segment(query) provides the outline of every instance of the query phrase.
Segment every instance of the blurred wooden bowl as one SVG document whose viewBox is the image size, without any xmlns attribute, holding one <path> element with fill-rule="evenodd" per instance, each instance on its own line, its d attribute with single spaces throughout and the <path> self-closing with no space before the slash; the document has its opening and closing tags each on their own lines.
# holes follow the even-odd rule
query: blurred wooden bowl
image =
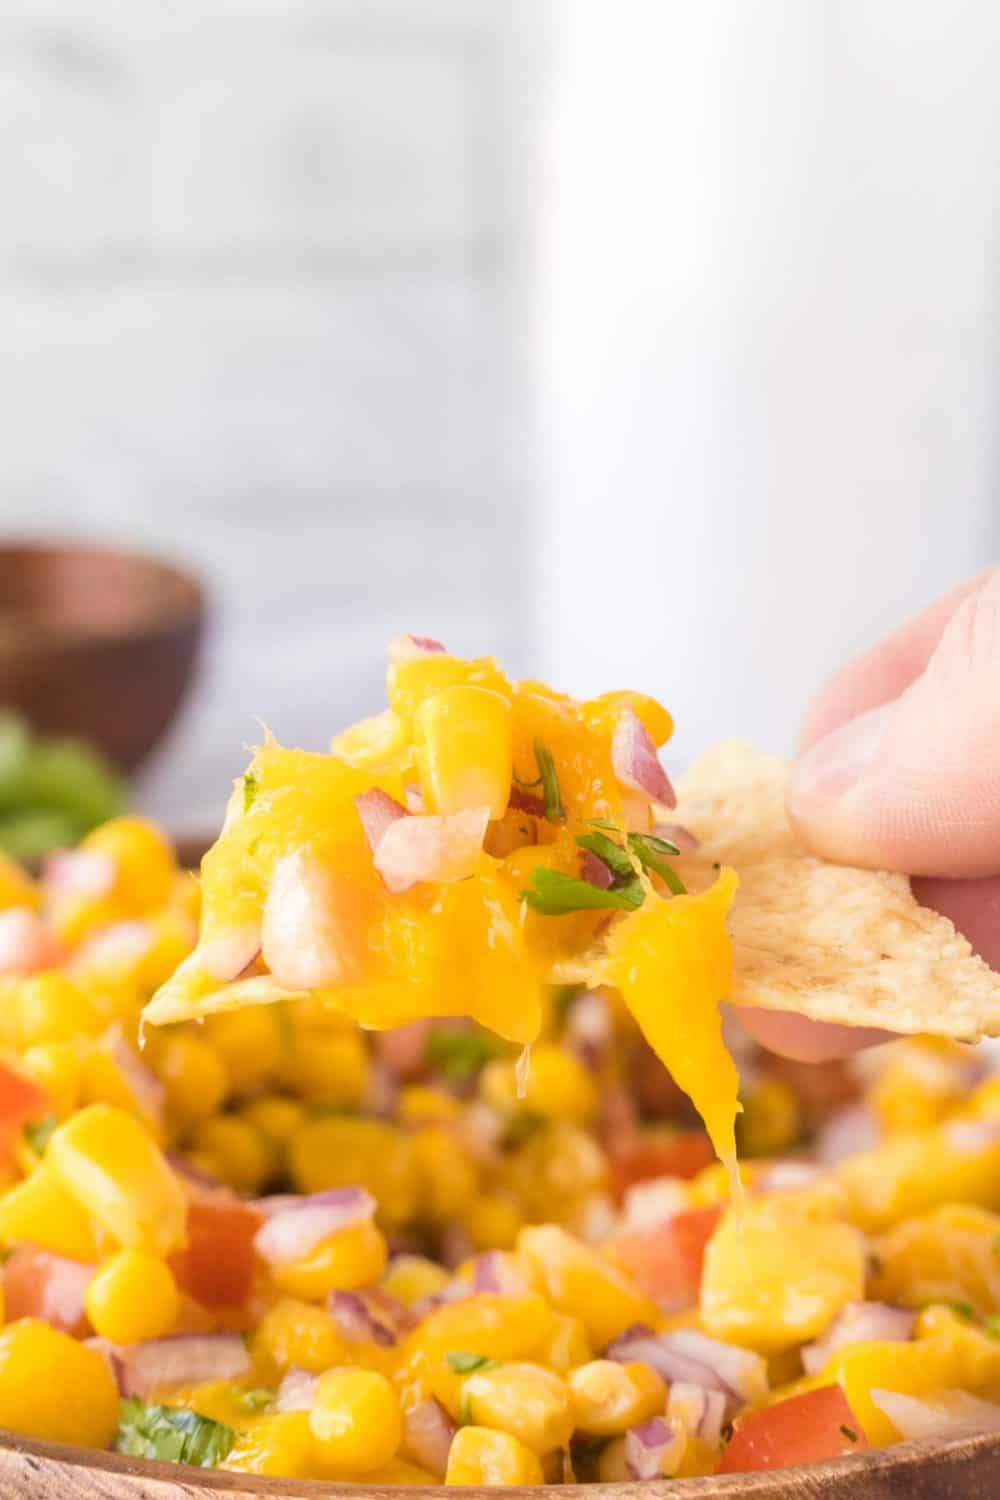
<svg viewBox="0 0 1000 1500">
<path fill-rule="evenodd" d="M 124 771 L 134 769 L 163 737 L 192 681 L 204 626 L 205 606 L 201 588 L 195 577 L 154 558 L 96 546 L 10 543 L 0 545 L 0 705 L 21 712 L 34 728 L 44 733 L 76 735 L 91 741 Z"/>
<path fill-rule="evenodd" d="M 714 1478 L 506 1489 L 511 1500 L 995 1500 L 1000 1492 L 1000 1433 L 932 1439 L 799 1468 Z M 258 1477 L 135 1460 L 113 1454 L 30 1441 L 0 1430 L 0 1500 L 216 1500 L 353 1500 L 430 1500 L 431 1496 L 461 1495 L 470 1500 L 495 1500 L 495 1488 L 394 1487 Z"/>
</svg>

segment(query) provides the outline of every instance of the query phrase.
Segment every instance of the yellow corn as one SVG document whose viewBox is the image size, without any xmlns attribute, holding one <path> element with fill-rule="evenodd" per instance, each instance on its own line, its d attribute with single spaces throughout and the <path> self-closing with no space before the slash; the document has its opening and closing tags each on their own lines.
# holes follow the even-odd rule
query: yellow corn
<svg viewBox="0 0 1000 1500">
<path fill-rule="evenodd" d="M 543 1481 L 542 1466 L 537 1456 L 514 1436 L 509 1433 L 482 1427 L 464 1426 L 455 1434 L 450 1447 L 445 1483 L 450 1486 L 509 1486 L 540 1485 Z"/>
<path fill-rule="evenodd" d="M 125 1344 L 163 1337 L 171 1331 L 177 1319 L 180 1302 L 177 1286 L 171 1271 L 163 1260 L 144 1251 L 123 1249 L 109 1259 L 92 1278 L 85 1295 L 85 1305 L 88 1317 L 96 1333 L 116 1344 Z"/>
<path fill-rule="evenodd" d="M 95 1104 L 77 1113 L 55 1131 L 48 1147 L 46 1162 L 58 1176 L 63 1187 L 119 1245 L 165 1255 L 185 1244 L 186 1198 L 169 1165 L 140 1123 L 131 1114 L 107 1105 Z"/>
<path fill-rule="evenodd" d="M 595 1360 L 572 1371 L 568 1379 L 575 1425 L 584 1432 L 600 1436 L 618 1436 L 632 1426 L 643 1422 L 663 1411 L 666 1397 L 666 1385 L 649 1365 L 637 1362 L 622 1364 L 607 1360 Z"/>
<path fill-rule="evenodd" d="M 279 1376 L 295 1366 L 315 1374 L 350 1359 L 351 1346 L 344 1340 L 332 1318 L 323 1308 L 293 1298 L 281 1298 L 263 1314 L 254 1337 L 254 1355 L 268 1373 Z"/>
<path fill-rule="evenodd" d="M 257 1129 L 272 1146 L 280 1157 L 284 1158 L 289 1141 L 306 1119 L 305 1107 L 297 1100 L 278 1094 L 264 1094 L 247 1102 L 240 1110 L 241 1116 Z"/>
<path fill-rule="evenodd" d="M 573 1430 L 573 1417 L 567 1384 L 559 1375 L 539 1364 L 524 1362 L 512 1362 L 470 1374 L 462 1387 L 462 1409 L 473 1425 L 498 1429 L 512 1434 L 539 1456 L 567 1445 Z"/>
<path fill-rule="evenodd" d="M 310 1029 L 296 1032 L 284 1063 L 283 1076 L 308 1103 L 328 1109 L 347 1110 L 359 1108 L 365 1099 L 369 1081 L 369 1057 L 362 1035 L 357 1029 L 330 1032 Z"/>
<path fill-rule="evenodd" d="M 232 1093 L 249 1093 L 265 1087 L 277 1078 L 282 1062 L 284 1039 L 277 1008 L 270 1006 L 253 1006 L 246 1009 L 212 1016 L 205 1021 L 204 1036 L 224 1063 Z"/>
<path fill-rule="evenodd" d="M 51 971 L 28 978 L 21 982 L 17 995 L 19 1026 L 22 1045 L 72 1041 L 99 1032 L 105 1023 L 87 996 L 61 972 Z"/>
<path fill-rule="evenodd" d="M 277 1165 L 276 1153 L 263 1134 L 246 1119 L 235 1115 L 216 1115 L 198 1124 L 190 1136 L 192 1147 L 202 1158 L 212 1163 L 216 1174 L 237 1190 L 252 1196 L 260 1191 L 274 1175 Z"/>
<path fill-rule="evenodd" d="M 37 1319 L 22 1319 L 0 1331 L 0 1427 L 41 1440 L 101 1448 L 108 1448 L 118 1423 L 119 1393 L 104 1356 Z"/>
<path fill-rule="evenodd" d="M 493 1059 L 483 1070 L 480 1080 L 480 1091 L 484 1100 L 501 1113 L 523 1112 L 537 1117 L 568 1120 L 577 1124 L 585 1123 L 593 1117 L 597 1104 L 597 1091 L 593 1077 L 580 1060 L 571 1053 L 552 1043 L 542 1042 L 532 1046 L 523 1095 L 519 1097 L 515 1062 L 505 1059 Z"/>
<path fill-rule="evenodd" d="M 30 1046 L 21 1056 L 19 1067 L 24 1075 L 44 1088 L 51 1099 L 57 1116 L 61 1119 L 72 1113 L 79 1103 L 81 1068 L 81 1046 L 74 1041 L 62 1041 Z"/>
<path fill-rule="evenodd" d="M 579 1365 L 590 1361 L 593 1352 L 582 1321 L 577 1317 L 566 1314 L 555 1314 L 551 1336 L 539 1353 L 540 1361 L 560 1373 L 565 1374 Z"/>
<path fill-rule="evenodd" d="M 397 1113 L 401 1122 L 409 1124 L 452 1122 L 460 1119 L 462 1112 L 462 1101 L 442 1089 L 420 1084 L 410 1084 L 398 1091 Z"/>
<path fill-rule="evenodd" d="M 380 1468 L 395 1456 L 402 1437 L 402 1420 L 397 1396 L 391 1382 L 377 1371 L 350 1367 L 330 1369 L 320 1376 L 309 1416 L 310 1427 L 324 1461 L 333 1468 L 363 1473 Z"/>
<path fill-rule="evenodd" d="M 202 1037 L 180 1033 L 166 1036 L 157 1046 L 153 1056 L 155 1071 L 165 1087 L 167 1116 L 172 1128 L 180 1135 L 220 1111 L 228 1091 L 229 1081 L 225 1065 L 218 1052 Z"/>
<path fill-rule="evenodd" d="M 331 1116 L 307 1121 L 293 1136 L 289 1145 L 289 1158 L 292 1175 L 298 1190 L 310 1193 L 338 1186 L 360 1185 L 366 1187 L 378 1201 L 380 1220 L 390 1226 L 406 1222 L 414 1215 L 418 1200 L 418 1187 L 411 1140 L 404 1132 L 382 1121 L 364 1118 L 340 1118 Z"/>
<path fill-rule="evenodd" d="M 765 1078 L 747 1091 L 742 1100 L 743 1110 L 737 1121 L 738 1139 L 741 1153 L 751 1157 L 778 1155 L 791 1149 L 800 1138 L 802 1130 L 802 1117 L 797 1095 L 783 1080 Z"/>
<path fill-rule="evenodd" d="M 272 1266 L 272 1280 L 287 1294 L 307 1300 L 320 1300 L 333 1290 L 353 1290 L 371 1285 L 378 1280 L 385 1268 L 387 1260 L 387 1248 L 385 1238 L 377 1227 L 368 1220 L 328 1236 L 303 1259 Z"/>
<path fill-rule="evenodd" d="M 384 1290 L 408 1306 L 440 1291 L 451 1279 L 449 1273 L 437 1263 L 422 1256 L 405 1254 L 394 1257 L 390 1263 L 381 1283 Z"/>
<path fill-rule="evenodd" d="M 460 1209 L 458 1220 L 477 1250 L 497 1249 L 512 1250 L 524 1221 L 524 1215 L 516 1199 L 509 1194 L 498 1192 L 480 1192 L 471 1196 Z"/>
<path fill-rule="evenodd" d="M 451 1131 L 441 1126 L 425 1126 L 414 1134 L 412 1144 L 415 1166 L 420 1178 L 420 1206 L 422 1215 L 433 1221 L 440 1222 L 455 1218 L 463 1206 L 475 1193 L 477 1182 L 476 1170 Z"/>
</svg>

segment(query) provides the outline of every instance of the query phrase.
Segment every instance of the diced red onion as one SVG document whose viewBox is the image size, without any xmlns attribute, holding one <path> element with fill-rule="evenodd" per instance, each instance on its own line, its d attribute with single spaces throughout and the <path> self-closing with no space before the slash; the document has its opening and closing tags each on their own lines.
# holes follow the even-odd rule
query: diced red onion
<svg viewBox="0 0 1000 1500">
<path fill-rule="evenodd" d="M 707 1390 L 699 1386 L 679 1381 L 671 1385 L 668 1400 L 668 1416 L 672 1424 L 695 1436 L 711 1448 L 717 1448 L 721 1440 L 721 1430 L 725 1420 L 727 1403 L 725 1395 L 720 1390 Z"/>
<path fill-rule="evenodd" d="M 889 1342 L 904 1342 L 911 1339 L 915 1322 L 915 1314 L 910 1310 L 879 1302 L 858 1301 L 847 1304 L 819 1338 L 802 1348 L 801 1355 L 804 1371 L 810 1376 L 818 1374 L 837 1350 L 848 1345 L 872 1341 Z"/>
<path fill-rule="evenodd" d="M 45 926 L 37 913 L 27 907 L 14 906 L 0 912 L 0 975 L 22 975 L 60 966 L 64 956 L 61 946 Z"/>
<path fill-rule="evenodd" d="M 612 737 L 611 750 L 612 765 L 615 776 L 622 785 L 646 795 L 655 802 L 671 807 L 676 806 L 676 794 L 668 776 L 660 762 L 652 738 L 634 710 L 625 707 L 619 715 Z"/>
<path fill-rule="evenodd" d="M 418 883 L 428 881 L 448 883 L 465 879 L 473 873 L 490 819 L 490 808 L 483 806 L 444 815 L 437 814 L 408 816 L 396 820 L 386 828 L 374 853 L 374 863 L 389 891 L 397 895 Z"/>
<path fill-rule="evenodd" d="M 22 1243 L 14 1247 L 3 1268 L 3 1283 L 6 1320 L 13 1322 L 25 1317 L 41 1318 L 58 1330 L 76 1336 L 85 1326 L 84 1298 L 87 1288 L 97 1269 L 95 1265 L 64 1257 L 27 1243 Z"/>
<path fill-rule="evenodd" d="M 116 1022 L 102 1035 L 101 1045 L 109 1054 L 121 1073 L 140 1111 L 155 1123 L 162 1123 L 164 1115 L 166 1091 L 164 1085 L 144 1062 L 127 1040 L 120 1022 Z"/>
<path fill-rule="evenodd" d="M 659 1335 L 644 1325 L 635 1325 L 610 1344 L 605 1357 L 624 1363 L 637 1360 L 650 1365 L 666 1382 L 680 1381 L 723 1392 L 732 1408 L 762 1399 L 769 1391 L 766 1360 L 752 1352 L 723 1343 L 694 1330 L 677 1330 Z"/>
<path fill-rule="evenodd" d="M 374 1214 L 377 1203 L 367 1191 L 359 1187 L 339 1188 L 292 1200 L 292 1206 L 282 1206 L 271 1213 L 255 1236 L 254 1245 L 258 1254 L 271 1265 L 282 1265 L 306 1256 L 320 1243 L 333 1234 L 371 1218 Z"/>
<path fill-rule="evenodd" d="M 541 819 L 545 817 L 545 803 L 542 797 L 531 792 L 524 790 L 514 783 L 511 787 L 508 803 L 508 808 L 524 812 Z"/>
<path fill-rule="evenodd" d="M 583 880 L 599 889 L 608 889 L 612 885 L 614 877 L 612 872 L 604 861 L 590 850 L 581 850 L 580 855 L 580 875 Z"/>
<path fill-rule="evenodd" d="M 623 1200 L 623 1226 L 627 1229 L 652 1229 L 665 1223 L 677 1215 L 690 1211 L 691 1203 L 688 1185 L 684 1180 L 669 1175 L 636 1182 L 627 1188 Z"/>
<path fill-rule="evenodd" d="M 399 819 L 409 816 L 407 809 L 387 793 L 378 788 L 373 788 L 368 791 L 355 797 L 355 803 L 369 847 L 373 853 L 377 850 L 387 829 Z"/>
<path fill-rule="evenodd" d="M 433 638 L 408 634 L 400 634 L 388 643 L 387 655 L 391 665 L 399 665 L 429 655 L 446 654 L 446 646 Z"/>
<path fill-rule="evenodd" d="M 328 1295 L 327 1308 L 343 1336 L 351 1342 L 359 1343 L 370 1342 L 390 1347 L 398 1342 L 396 1332 L 387 1319 L 378 1317 L 363 1295 L 351 1291 L 334 1290 Z"/>
<path fill-rule="evenodd" d="M 318 1376 L 298 1367 L 292 1367 L 285 1374 L 277 1389 L 274 1405 L 276 1412 L 308 1411 L 313 1407 Z"/>
<path fill-rule="evenodd" d="M 947 1124 L 944 1129 L 945 1140 L 953 1150 L 972 1153 L 984 1150 L 996 1143 L 1000 1136 L 1000 1119 L 983 1119 L 979 1120 L 956 1120 Z"/>
<path fill-rule="evenodd" d="M 200 965 L 211 977 L 225 983 L 235 981 L 251 966 L 260 953 L 262 937 L 260 925 L 255 923 L 224 931 L 198 944 L 198 956 Z"/>
<path fill-rule="evenodd" d="M 368 1289 L 365 1294 L 366 1300 L 378 1316 L 388 1321 L 398 1335 L 411 1331 L 419 1321 L 410 1307 L 381 1287 L 376 1286 Z"/>
<path fill-rule="evenodd" d="M 390 1118 L 395 1115 L 398 1098 L 397 1079 L 391 1068 L 382 1059 L 374 1058 L 369 1069 L 364 1102 L 364 1107 L 367 1113 L 378 1118 Z"/>
<path fill-rule="evenodd" d="M 656 1417 L 627 1430 L 624 1442 L 624 1456 L 627 1469 L 631 1476 L 637 1479 L 646 1480 L 674 1474 L 684 1448 L 684 1436 L 673 1428 L 661 1417 Z"/>
<path fill-rule="evenodd" d="M 789 1160 L 776 1162 L 765 1170 L 753 1183 L 753 1192 L 795 1190 L 812 1185 L 825 1175 L 822 1168 L 812 1163 Z"/>
<path fill-rule="evenodd" d="M 412 814 L 422 813 L 426 810 L 423 794 L 418 784 L 407 783 L 404 789 L 406 811 Z"/>
<path fill-rule="evenodd" d="M 115 923 L 98 931 L 86 939 L 74 956 L 74 966 L 83 969 L 106 969 L 134 964 L 142 959 L 149 951 L 154 940 L 153 931 L 148 923 L 139 918 Z"/>
<path fill-rule="evenodd" d="M 457 1428 L 442 1405 L 435 1398 L 431 1397 L 417 1402 L 404 1412 L 404 1449 L 414 1462 L 437 1478 L 443 1479 L 446 1471 L 450 1447 Z"/>
<path fill-rule="evenodd" d="M 813 1152 L 815 1159 L 823 1165 L 833 1165 L 853 1155 L 873 1149 L 877 1145 L 879 1137 L 878 1123 L 872 1111 L 862 1104 L 848 1106 L 832 1115 L 819 1130 Z"/>
<path fill-rule="evenodd" d="M 465 1148 L 476 1161 L 491 1166 L 499 1159 L 504 1132 L 504 1123 L 498 1113 L 482 1100 L 474 1100 L 465 1108 L 458 1125 L 458 1132 Z"/>
<path fill-rule="evenodd" d="M 1000 1431 L 1000 1405 L 985 1401 L 962 1389 L 946 1389 L 927 1393 L 921 1398 L 897 1392 L 874 1388 L 870 1392 L 870 1399 L 898 1430 L 902 1439 L 907 1440 L 980 1431 Z"/>
<path fill-rule="evenodd" d="M 584 991 L 574 998 L 567 1013 L 565 1033 L 565 1043 L 590 1067 L 596 1067 L 606 1055 L 613 1039 L 613 1025 L 610 1012 L 603 996 L 596 991 Z"/>
<path fill-rule="evenodd" d="M 677 823 L 659 822 L 652 825 L 651 833 L 655 836 L 661 838 L 675 845 L 682 855 L 696 852 L 700 847 L 700 841 L 689 829 Z"/>
<path fill-rule="evenodd" d="M 48 892 L 58 899 L 77 897 L 99 899 L 111 893 L 117 877 L 118 863 L 112 855 L 101 851 L 80 848 L 73 850 L 57 850 L 46 859 L 43 874 L 43 882 Z"/>
<path fill-rule="evenodd" d="M 196 1384 L 207 1381 L 237 1379 L 249 1373 L 252 1367 L 243 1338 L 235 1334 L 180 1335 L 117 1348 L 117 1357 L 121 1366 L 120 1388 L 124 1396 L 143 1396 L 173 1386 Z"/>
<path fill-rule="evenodd" d="M 164 1153 L 173 1171 L 194 1194 L 203 1197 L 220 1197 L 235 1198 L 235 1194 L 221 1179 L 192 1162 L 182 1151 L 169 1149 Z"/>
<path fill-rule="evenodd" d="M 322 988 L 353 980 L 357 961 L 351 950 L 350 927 L 354 912 L 340 913 L 344 902 L 341 882 L 307 850 L 299 849 L 278 861 L 273 870 L 264 909 L 261 944 L 262 954 L 275 980 L 293 990 Z"/>
<path fill-rule="evenodd" d="M 439 1258 L 447 1268 L 454 1269 L 471 1256 L 474 1247 L 466 1230 L 459 1224 L 453 1222 L 446 1225 L 442 1231 L 439 1248 Z M 458 1289 L 455 1297 L 468 1294 L 468 1287 Z"/>
</svg>

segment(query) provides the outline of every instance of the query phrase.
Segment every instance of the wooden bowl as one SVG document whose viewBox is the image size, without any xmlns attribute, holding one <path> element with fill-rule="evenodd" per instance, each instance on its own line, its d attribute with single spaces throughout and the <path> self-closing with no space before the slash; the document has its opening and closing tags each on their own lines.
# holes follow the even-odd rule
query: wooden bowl
<svg viewBox="0 0 1000 1500">
<path fill-rule="evenodd" d="M 911 1443 L 801 1468 L 707 1479 L 509 1489 L 502 1492 L 518 1500 L 995 1500 L 1000 1493 L 1000 1433 Z M 479 1500 L 496 1500 L 498 1491 L 486 1488 L 384 1488 L 301 1480 L 259 1478 L 136 1460 L 92 1450 L 33 1442 L 0 1430 L 0 1500 L 198 1500 L 261 1500 L 265 1497 L 305 1500 L 363 1497 L 367 1500 L 428 1500 L 428 1496 L 459 1494 Z"/>
<path fill-rule="evenodd" d="M 0 705 L 20 711 L 34 728 L 44 733 L 77 735 L 92 742 L 124 771 L 135 768 L 157 744 L 174 717 L 191 682 L 203 631 L 205 608 L 201 589 L 194 577 L 153 558 L 91 545 L 0 544 Z"/>
</svg>

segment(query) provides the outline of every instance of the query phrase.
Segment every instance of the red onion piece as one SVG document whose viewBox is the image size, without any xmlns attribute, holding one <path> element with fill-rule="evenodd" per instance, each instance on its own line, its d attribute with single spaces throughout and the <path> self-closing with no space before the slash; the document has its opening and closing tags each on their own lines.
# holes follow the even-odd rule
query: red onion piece
<svg viewBox="0 0 1000 1500">
<path fill-rule="evenodd" d="M 330 1190 L 306 1197 L 293 1199 L 291 1207 L 283 1205 L 269 1211 L 265 1206 L 267 1199 L 258 1205 L 269 1215 L 255 1237 L 254 1246 L 261 1258 L 273 1265 L 282 1265 L 306 1256 L 320 1243 L 333 1234 L 371 1218 L 376 1210 L 376 1202 L 367 1191 L 357 1186 Z"/>
<path fill-rule="evenodd" d="M 544 799 L 540 796 L 522 789 L 515 782 L 511 787 L 508 802 L 508 808 L 524 812 L 541 819 L 545 819 L 545 806 Z"/>
<path fill-rule="evenodd" d="M 397 820 L 409 816 L 407 809 L 387 793 L 378 788 L 373 788 L 368 791 L 355 797 L 355 803 L 368 844 L 373 853 L 377 850 L 388 827 Z"/>
<path fill-rule="evenodd" d="M 695 853 L 700 847 L 700 841 L 692 832 L 682 825 L 675 823 L 662 822 L 654 823 L 651 830 L 652 834 L 673 844 L 680 850 L 681 855 Z"/>
<path fill-rule="evenodd" d="M 630 1475 L 636 1479 L 645 1480 L 675 1474 L 684 1448 L 684 1434 L 673 1429 L 662 1417 L 655 1417 L 626 1431 L 624 1443 L 624 1455 L 626 1467 Z"/>
<path fill-rule="evenodd" d="M 510 1295 L 521 1295 L 534 1289 L 525 1271 L 518 1263 L 518 1259 L 507 1252 L 494 1250 L 481 1253 L 472 1260 L 469 1270 L 472 1290 L 476 1292 L 486 1292 Z"/>
<path fill-rule="evenodd" d="M 87 1328 L 84 1301 L 86 1290 L 97 1269 L 95 1265 L 67 1258 L 22 1242 L 15 1247 L 4 1265 L 2 1273 L 6 1321 L 13 1322 L 26 1317 L 40 1318 L 62 1332 L 77 1336 Z"/>
<path fill-rule="evenodd" d="M 980 1120 L 956 1120 L 947 1124 L 944 1129 L 945 1140 L 953 1150 L 972 1153 L 984 1150 L 996 1143 L 1000 1136 L 1000 1119 L 982 1119 Z"/>
<path fill-rule="evenodd" d="M 678 1381 L 671 1386 L 668 1399 L 667 1413 L 671 1424 L 698 1438 L 711 1448 L 717 1448 L 721 1440 L 721 1431 L 726 1415 L 726 1398 L 722 1391 L 705 1389 L 696 1385 Z"/>
<path fill-rule="evenodd" d="M 74 965 L 84 969 L 124 967 L 140 961 L 149 951 L 154 939 L 150 924 L 140 919 L 132 919 L 115 923 L 98 931 L 84 941 L 74 956 Z"/>
<path fill-rule="evenodd" d="M 252 1364 L 242 1337 L 234 1334 L 180 1335 L 116 1348 L 115 1353 L 121 1368 L 120 1390 L 124 1396 L 143 1396 L 174 1386 L 200 1383 L 205 1381 L 237 1379 L 251 1372 Z"/>
<path fill-rule="evenodd" d="M 76 897 L 99 899 L 109 894 L 113 889 L 118 871 L 118 863 L 109 853 L 80 848 L 73 850 L 59 850 L 50 855 L 44 863 L 43 882 L 48 892 L 58 899 Z"/>
<path fill-rule="evenodd" d="M 358 938 L 355 932 L 355 914 L 346 885 L 308 851 L 300 849 L 278 861 L 273 871 L 264 909 L 261 943 L 262 953 L 274 980 L 292 990 L 323 988 L 356 979 Z"/>
<path fill-rule="evenodd" d="M 387 1318 L 378 1316 L 363 1295 L 355 1292 L 335 1290 L 328 1295 L 327 1308 L 343 1336 L 351 1342 L 358 1343 L 370 1342 L 387 1347 L 397 1344 L 397 1334 Z"/>
<path fill-rule="evenodd" d="M 394 666 L 429 655 L 440 654 L 447 654 L 445 646 L 433 638 L 408 634 L 402 634 L 390 641 L 387 650 L 388 661 Z"/>
<path fill-rule="evenodd" d="M 274 1406 L 277 1412 L 308 1411 L 314 1403 L 315 1390 L 319 1376 L 297 1367 L 292 1367 L 285 1374 L 277 1390 Z"/>
<path fill-rule="evenodd" d="M 983 1400 L 962 1389 L 945 1389 L 929 1392 L 919 1399 L 902 1393 L 873 1388 L 870 1393 L 872 1402 L 898 1430 L 903 1440 L 917 1439 L 976 1431 L 1000 1431 L 1000 1405 Z"/>
<path fill-rule="evenodd" d="M 175 1174 L 195 1196 L 235 1198 L 235 1193 L 222 1180 L 194 1163 L 179 1150 L 169 1148 L 164 1154 Z"/>
<path fill-rule="evenodd" d="M 608 889 L 612 885 L 614 877 L 613 873 L 605 863 L 590 850 L 581 850 L 580 855 L 580 873 L 583 880 L 599 889 Z"/>
<path fill-rule="evenodd" d="M 435 1398 L 431 1397 L 417 1402 L 404 1413 L 404 1430 L 403 1445 L 406 1452 L 415 1463 L 442 1481 L 446 1471 L 450 1447 L 457 1428 L 443 1407 Z"/>
<path fill-rule="evenodd" d="M 423 813 L 426 809 L 423 794 L 418 784 L 407 783 L 404 789 L 406 811 L 412 814 Z"/>
<path fill-rule="evenodd" d="M 101 1045 L 109 1054 L 121 1073 L 140 1111 L 157 1124 L 161 1124 L 164 1117 L 166 1092 L 165 1087 L 127 1040 L 121 1022 L 114 1022 L 102 1036 Z"/>
<path fill-rule="evenodd" d="M 220 933 L 199 943 L 197 951 L 201 967 L 210 975 L 222 983 L 227 983 L 237 980 L 253 963 L 261 951 L 261 929 L 259 924 L 250 924 Z"/>
<path fill-rule="evenodd" d="M 634 710 L 625 707 L 619 715 L 612 737 L 611 750 L 612 765 L 616 778 L 625 787 L 646 794 L 651 800 L 672 808 L 676 805 L 676 794 L 668 776 L 658 758 L 654 741 Z"/>
<path fill-rule="evenodd" d="M 44 925 L 37 913 L 27 907 L 14 906 L 0 912 L 0 975 L 22 975 L 60 966 L 64 956 L 61 946 Z"/>
<path fill-rule="evenodd" d="M 819 1338 L 802 1348 L 801 1355 L 804 1371 L 810 1376 L 818 1374 L 837 1350 L 848 1345 L 872 1341 L 891 1342 L 906 1342 L 912 1337 L 916 1314 L 910 1310 L 879 1302 L 858 1301 L 847 1304 Z"/>
<path fill-rule="evenodd" d="M 605 1357 L 625 1363 L 637 1360 L 648 1364 L 669 1384 L 679 1381 L 721 1391 L 727 1399 L 727 1406 L 736 1409 L 745 1404 L 763 1399 L 769 1390 L 766 1360 L 752 1352 L 720 1342 L 694 1330 L 677 1330 L 659 1335 L 644 1325 L 635 1325 L 610 1344 Z"/>
<path fill-rule="evenodd" d="M 853 1155 L 871 1150 L 878 1144 L 879 1134 L 878 1122 L 872 1111 L 862 1104 L 848 1106 L 832 1114 L 819 1130 L 813 1152 L 816 1161 L 824 1165 L 833 1165 Z"/>
<path fill-rule="evenodd" d="M 753 1184 L 753 1192 L 762 1192 L 795 1190 L 812 1185 L 824 1176 L 823 1169 L 812 1163 L 791 1160 L 776 1162 L 767 1168 Z"/>
<path fill-rule="evenodd" d="M 613 1025 L 610 1011 L 604 997 L 596 991 L 584 991 L 574 998 L 567 1013 L 564 1042 L 590 1067 L 596 1067 L 606 1056 L 613 1039 Z"/>
<path fill-rule="evenodd" d="M 374 862 L 389 892 L 398 894 L 421 882 L 450 883 L 464 879 L 472 874 L 479 857 L 490 816 L 488 806 L 461 810 L 453 814 L 408 816 L 392 822 L 385 830 L 374 854 Z"/>
</svg>

